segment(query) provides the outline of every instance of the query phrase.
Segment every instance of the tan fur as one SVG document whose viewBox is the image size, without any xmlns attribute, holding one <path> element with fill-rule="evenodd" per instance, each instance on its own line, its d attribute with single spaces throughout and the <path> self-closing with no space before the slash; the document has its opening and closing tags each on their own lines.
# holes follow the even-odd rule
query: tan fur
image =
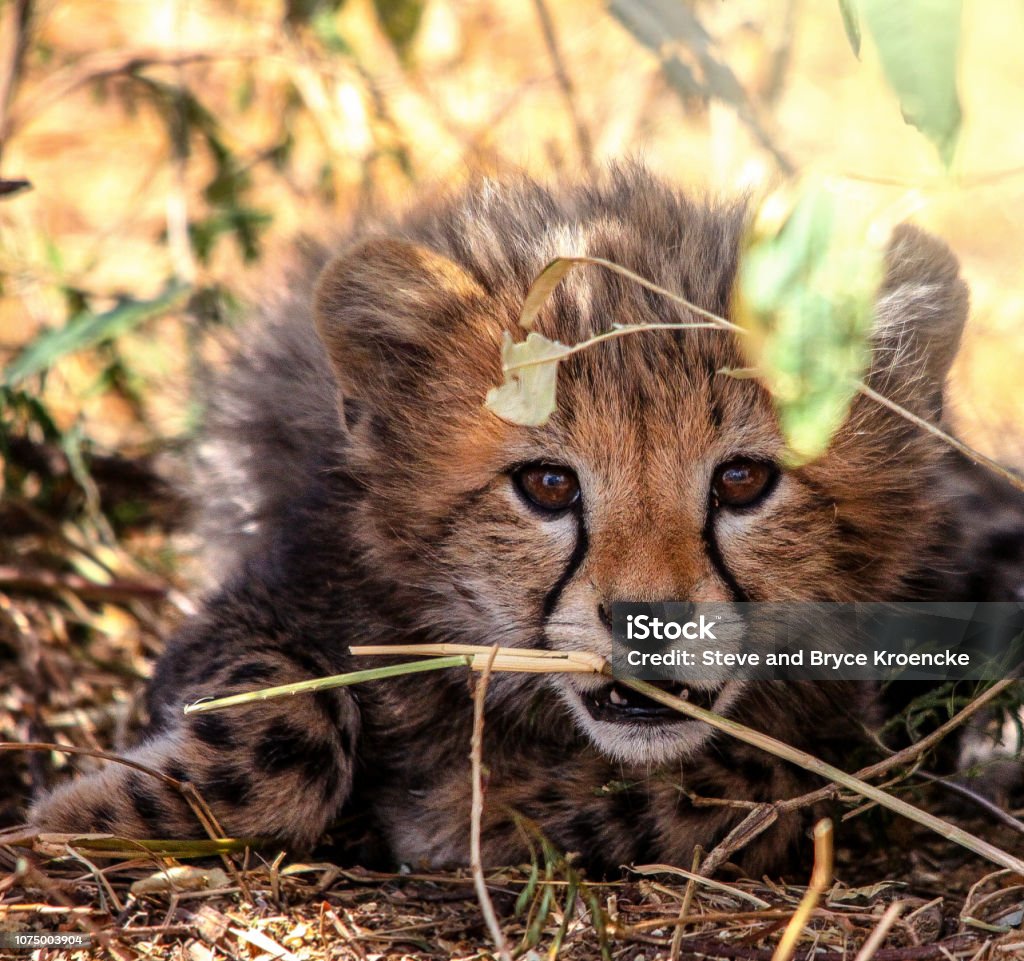
<svg viewBox="0 0 1024 961">
<path fill-rule="evenodd" d="M 613 170 L 603 181 L 554 192 L 526 180 L 489 184 L 414 212 L 370 238 L 356 238 L 324 269 L 311 299 L 311 278 L 251 336 L 214 392 L 208 434 L 199 454 L 205 536 L 224 568 L 201 614 L 172 641 L 152 685 L 155 726 L 137 758 L 197 784 L 229 833 L 264 833 L 297 847 L 308 846 L 341 814 L 367 817 L 390 859 L 415 864 L 466 863 L 471 703 L 461 672 L 398 678 L 325 695 L 236 708 L 203 727 L 180 714 L 191 699 L 370 666 L 348 655 L 350 644 L 443 641 L 611 651 L 601 607 L 622 600 L 856 600 L 969 595 L 957 497 L 948 479 L 960 470 L 942 443 L 861 397 L 826 454 L 813 464 L 784 472 L 761 504 L 735 511 L 717 508 L 709 492 L 716 467 L 740 455 L 778 463 L 784 446 L 769 396 L 759 383 L 716 373 L 745 363 L 734 337 L 719 330 L 659 331 L 610 341 L 567 360 L 560 376 L 557 412 L 544 428 L 514 427 L 483 408 L 486 391 L 501 380 L 499 348 L 534 277 L 554 255 L 581 252 L 617 262 L 717 313 L 728 315 L 744 210 L 689 201 L 636 167 Z M 488 691 L 486 855 L 492 864 L 526 857 L 522 817 L 600 872 L 638 859 L 689 863 L 694 845 L 711 846 L 735 825 L 743 810 L 698 804 L 694 795 L 748 801 L 786 797 L 807 787 L 802 774 L 697 725 L 598 721 L 584 708 L 588 693 L 605 683 L 594 677 L 500 675 Z M 945 378 L 966 316 L 966 291 L 946 246 L 914 229 L 895 235 L 879 305 L 870 384 L 924 416 L 939 417 Z M 716 708 L 781 739 L 847 766 L 867 693 L 842 684 L 730 683 L 717 694 Z M 74 783 L 38 803 L 33 816 L 40 826 L 144 835 L 200 833 L 185 806 L 164 787 L 112 767 L 101 778 Z M 572 344 L 619 323 L 689 320 L 689 312 L 614 275 L 588 266 L 562 283 L 538 319 L 543 334 Z M 577 473 L 582 494 L 578 506 L 558 516 L 539 516 L 516 490 L 514 470 L 531 461 L 562 465 Z M 780 863 L 800 838 L 801 822 L 786 819 L 743 854 L 746 868 L 758 872 Z"/>
</svg>

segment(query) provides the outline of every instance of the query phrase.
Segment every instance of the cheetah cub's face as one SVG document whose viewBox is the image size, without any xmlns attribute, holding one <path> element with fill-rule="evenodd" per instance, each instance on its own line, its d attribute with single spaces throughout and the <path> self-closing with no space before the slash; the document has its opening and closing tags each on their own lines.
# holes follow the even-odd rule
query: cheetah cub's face
<svg viewBox="0 0 1024 961">
<path fill-rule="evenodd" d="M 428 639 L 611 653 L 611 605 L 617 601 L 824 600 L 884 599 L 902 595 L 937 514 L 931 485 L 943 453 L 926 434 L 861 398 L 825 456 L 804 468 L 782 469 L 783 444 L 769 397 L 759 382 L 718 373 L 747 364 L 731 334 L 709 330 L 648 332 L 610 341 L 572 357 L 559 372 L 558 411 L 543 428 L 508 425 L 482 406 L 487 390 L 501 381 L 499 350 L 502 331 L 516 332 L 516 317 L 531 278 L 562 248 L 537 243 L 526 258 L 510 237 L 519 259 L 498 269 L 495 249 L 452 257 L 404 241 L 373 239 L 342 255 L 325 270 L 317 291 L 317 324 L 337 374 L 348 447 L 346 461 L 362 493 L 354 509 L 354 534 L 368 573 L 383 597 L 417 613 L 415 628 Z M 890 249 L 888 275 L 879 296 L 871 384 L 921 416 L 935 418 L 967 308 L 954 258 L 942 244 L 910 228 L 899 230 Z M 594 675 L 500 675 L 491 682 L 492 710 L 525 712 L 541 698 L 565 707 L 551 714 L 582 730 L 599 750 L 624 763 L 648 764 L 695 756 L 707 743 L 712 731 Z M 679 225 L 601 221 L 575 247 L 620 263 L 726 317 L 741 221 L 704 212 L 685 243 L 674 237 Z M 567 277 L 542 313 L 538 328 L 547 336 L 571 344 L 619 323 L 690 320 L 674 305 L 595 267 Z M 676 688 L 676 692 L 723 713 L 735 710 L 745 697 L 742 683 Z"/>
</svg>

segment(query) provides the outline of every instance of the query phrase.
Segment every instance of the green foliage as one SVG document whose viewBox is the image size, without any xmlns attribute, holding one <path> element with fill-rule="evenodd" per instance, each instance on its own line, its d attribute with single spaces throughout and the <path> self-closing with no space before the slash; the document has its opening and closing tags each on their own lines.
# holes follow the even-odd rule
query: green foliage
<svg viewBox="0 0 1024 961">
<path fill-rule="evenodd" d="M 869 339 L 875 296 L 882 275 L 883 251 L 866 242 L 867 225 L 853 204 L 843 204 L 828 190 L 816 187 L 803 194 L 779 229 L 751 238 L 741 259 L 734 304 L 737 323 L 750 335 L 741 341 L 753 365 L 770 388 L 793 463 L 806 462 L 822 454 L 847 414 L 856 389 L 870 359 Z"/>
<path fill-rule="evenodd" d="M 373 5 L 382 28 L 402 58 L 407 57 L 412 43 L 418 31 L 425 5 L 424 0 L 373 0 Z"/>
<path fill-rule="evenodd" d="M 269 224 L 272 218 L 269 214 L 250 208 L 229 206 L 219 212 L 205 218 L 192 222 L 189 226 L 189 237 L 196 257 L 203 263 L 209 263 L 218 240 L 224 236 L 234 236 L 245 261 L 252 262 L 258 259 L 260 251 L 259 244 L 259 235 L 262 228 Z"/>
<path fill-rule="evenodd" d="M 694 5 L 670 0 L 611 0 L 609 10 L 637 40 L 659 57 L 666 78 L 683 99 L 717 100 L 731 106 L 759 143 L 773 156 L 781 171 L 791 175 L 794 171 L 792 163 L 774 142 L 759 117 L 757 107 L 729 65 L 716 54 L 715 41 L 696 14 Z"/>
<path fill-rule="evenodd" d="M 858 13 L 856 5 L 857 0 L 839 0 L 840 11 L 847 38 L 855 55 L 859 58 L 861 46 L 861 32 Z"/>
<path fill-rule="evenodd" d="M 230 147 L 215 116 L 191 89 L 166 83 L 137 72 L 131 75 L 133 82 L 125 96 L 126 105 L 131 106 L 139 98 L 151 105 L 163 119 L 174 155 L 183 163 L 189 162 L 196 144 L 205 149 L 213 162 L 213 173 L 202 192 L 209 209 L 208 215 L 192 221 L 188 227 L 200 262 L 208 263 L 218 240 L 223 237 L 233 237 L 245 261 L 258 259 L 260 231 L 270 222 L 270 215 L 252 206 L 247 198 L 253 184 L 247 167 Z"/>
<path fill-rule="evenodd" d="M 326 50 L 335 55 L 342 56 L 353 56 L 353 50 L 351 46 L 338 30 L 336 14 L 336 9 L 340 4 L 332 6 L 328 4 L 318 11 L 310 20 L 310 27 L 316 37 Z"/>
<path fill-rule="evenodd" d="M 959 51 L 962 2 L 956 0 L 841 0 L 840 7 L 852 48 L 859 54 L 860 44 L 859 17 L 863 17 L 878 50 L 887 80 L 898 98 L 904 118 L 933 142 L 947 168 L 951 165 L 959 135 L 962 117 L 956 75 Z"/>
<path fill-rule="evenodd" d="M 527 882 L 516 899 L 514 913 L 516 917 L 526 917 L 525 931 L 522 940 L 513 952 L 513 958 L 537 956 L 536 949 L 543 939 L 545 930 L 554 916 L 562 916 L 547 952 L 549 958 L 557 957 L 575 914 L 577 902 L 581 897 L 591 907 L 593 924 L 598 936 L 602 959 L 610 959 L 605 918 L 595 893 L 571 863 L 571 857 L 560 852 L 543 834 L 534 821 L 514 813 L 513 818 L 519 833 L 528 843 L 530 850 L 530 869 Z M 564 897 L 559 905 L 559 895 L 564 889 Z"/>
<path fill-rule="evenodd" d="M 4 370 L 0 382 L 5 388 L 13 387 L 28 377 L 44 372 L 60 359 L 74 352 L 94 347 L 115 338 L 148 320 L 172 310 L 183 302 L 189 287 L 172 279 L 158 296 L 150 300 L 138 300 L 128 297 L 122 298 L 115 307 L 99 315 L 85 308 L 73 315 L 63 327 L 45 331 L 29 344 Z"/>
<path fill-rule="evenodd" d="M 291 24 L 311 23 L 318 18 L 335 14 L 344 6 L 346 0 L 285 0 L 285 21 Z"/>
<path fill-rule="evenodd" d="M 908 682 L 913 688 L 924 689 L 896 714 L 889 718 L 880 733 L 883 740 L 908 740 L 915 742 L 951 718 L 993 685 L 991 681 L 950 681 L 930 686 L 921 682 Z M 1024 683 L 1009 687 L 985 708 L 998 727 L 1007 722 L 1017 727 L 1020 737 L 1024 705 Z"/>
<path fill-rule="evenodd" d="M 666 77 L 683 96 L 715 97 L 739 109 L 747 106 L 747 93 L 729 66 L 712 54 L 713 39 L 689 5 L 667 0 L 612 0 L 608 9 L 640 42 L 661 57 Z M 670 42 L 677 44 L 691 54 L 699 66 L 702 79 L 698 79 L 697 73 L 675 53 L 665 55 L 666 45 Z"/>
</svg>

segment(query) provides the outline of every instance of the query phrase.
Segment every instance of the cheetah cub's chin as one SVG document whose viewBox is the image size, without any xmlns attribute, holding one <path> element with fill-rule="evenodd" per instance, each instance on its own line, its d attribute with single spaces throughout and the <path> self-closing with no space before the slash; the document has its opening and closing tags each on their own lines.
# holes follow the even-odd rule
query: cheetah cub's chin
<svg viewBox="0 0 1024 961">
<path fill-rule="evenodd" d="M 656 702 L 617 682 L 588 682 L 569 675 L 555 679 L 555 685 L 562 700 L 568 707 L 578 727 L 600 752 L 612 760 L 623 764 L 647 766 L 698 758 L 715 732 L 710 725 L 690 718 L 671 707 Z M 736 703 L 742 692 L 743 682 L 701 686 L 674 681 L 650 681 L 653 685 L 676 697 L 720 714 L 726 712 Z"/>
</svg>

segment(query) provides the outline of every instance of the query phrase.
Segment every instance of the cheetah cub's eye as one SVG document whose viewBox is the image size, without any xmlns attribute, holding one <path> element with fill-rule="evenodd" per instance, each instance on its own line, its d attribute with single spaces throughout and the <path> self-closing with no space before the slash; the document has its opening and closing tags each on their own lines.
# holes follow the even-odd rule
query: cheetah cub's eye
<svg viewBox="0 0 1024 961">
<path fill-rule="evenodd" d="M 774 464 L 747 458 L 736 458 L 718 466 L 712 482 L 712 494 L 714 507 L 744 507 L 752 505 L 770 493 L 778 474 L 778 469 Z"/>
<path fill-rule="evenodd" d="M 573 505 L 578 500 L 580 493 L 579 482 L 574 472 L 568 468 L 549 464 L 528 464 L 518 469 L 512 476 L 519 494 L 530 504 L 546 512 L 561 512 Z"/>
</svg>

